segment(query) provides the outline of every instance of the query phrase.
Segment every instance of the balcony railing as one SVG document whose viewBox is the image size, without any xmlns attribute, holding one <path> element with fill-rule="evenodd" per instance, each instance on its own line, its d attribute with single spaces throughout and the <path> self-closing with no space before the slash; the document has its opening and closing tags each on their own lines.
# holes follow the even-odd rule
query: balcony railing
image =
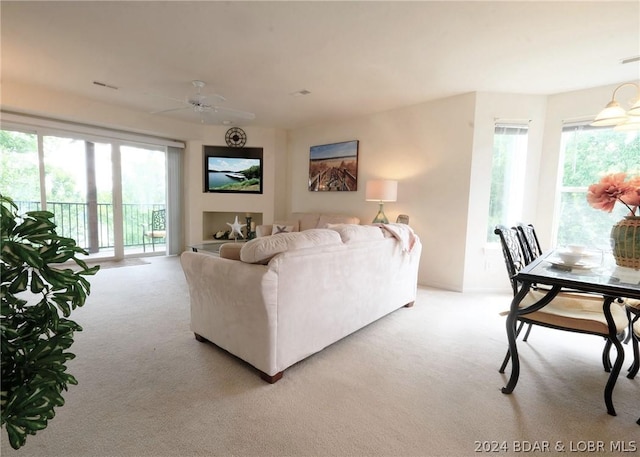
<svg viewBox="0 0 640 457">
<path fill-rule="evenodd" d="M 105 249 L 114 248 L 114 239 L 113 204 L 98 203 L 95 212 L 91 212 L 88 203 L 77 203 L 47 202 L 46 209 L 54 214 L 54 221 L 57 225 L 57 233 L 62 236 L 73 238 L 79 246 L 87 250 Z M 123 204 L 124 238 L 124 247 L 131 247 L 143 246 L 143 233 L 146 227 L 151 228 L 151 211 L 159 209 L 165 209 L 165 204 Z M 40 202 L 30 201 L 15 201 L 21 214 L 30 211 L 37 211 L 42 209 Z M 89 223 L 90 219 L 96 222 Z"/>
</svg>

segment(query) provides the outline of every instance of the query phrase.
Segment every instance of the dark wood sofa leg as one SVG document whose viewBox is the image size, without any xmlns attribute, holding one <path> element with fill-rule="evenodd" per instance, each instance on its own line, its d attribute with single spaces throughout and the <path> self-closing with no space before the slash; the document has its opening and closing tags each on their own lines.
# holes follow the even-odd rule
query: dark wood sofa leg
<svg viewBox="0 0 640 457">
<path fill-rule="evenodd" d="M 257 371 L 262 379 L 268 383 L 273 384 L 279 380 L 283 377 L 283 371 L 277 373 L 273 375 L 269 375 L 263 372 L 252 367 Z M 194 332 L 195 339 L 199 342 L 206 343 L 211 343 L 209 340 Z M 213 344 L 217 347 L 219 346 Z"/>
<path fill-rule="evenodd" d="M 283 371 L 277 373 L 273 375 L 269 375 L 261 371 L 260 372 L 260 377 L 265 381 L 271 384 L 273 384 L 279 380 L 283 377 Z"/>
<path fill-rule="evenodd" d="M 404 306 L 404 307 L 409 308 L 413 307 L 414 306 L 414 302 L 412 302 L 414 301 L 410 302 L 405 305 Z"/>
</svg>

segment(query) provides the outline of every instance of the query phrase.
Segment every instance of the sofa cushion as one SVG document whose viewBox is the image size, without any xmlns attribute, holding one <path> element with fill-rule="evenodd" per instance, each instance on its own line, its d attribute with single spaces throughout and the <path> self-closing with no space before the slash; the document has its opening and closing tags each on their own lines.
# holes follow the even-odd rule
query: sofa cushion
<svg viewBox="0 0 640 457">
<path fill-rule="evenodd" d="M 337 231 L 340 235 L 343 243 L 366 241 L 380 240 L 384 238 L 384 234 L 379 226 L 371 225 L 345 224 L 328 224 L 327 228 Z"/>
<path fill-rule="evenodd" d="M 351 216 L 340 215 L 336 214 L 321 214 L 317 223 L 317 228 L 326 228 L 328 224 L 359 224 L 360 222 L 359 218 Z"/>
<path fill-rule="evenodd" d="M 312 229 L 301 232 L 282 233 L 254 239 L 244 244 L 240 252 L 240 258 L 243 262 L 250 263 L 258 263 L 267 264 L 275 255 L 288 250 L 294 250 L 318 246 L 337 245 L 342 244 L 340 234 L 334 230 L 326 229 Z"/>
<path fill-rule="evenodd" d="M 303 231 L 315 228 L 318 228 L 318 222 L 320 217 L 320 213 L 302 213 L 299 218 L 299 231 Z"/>
</svg>

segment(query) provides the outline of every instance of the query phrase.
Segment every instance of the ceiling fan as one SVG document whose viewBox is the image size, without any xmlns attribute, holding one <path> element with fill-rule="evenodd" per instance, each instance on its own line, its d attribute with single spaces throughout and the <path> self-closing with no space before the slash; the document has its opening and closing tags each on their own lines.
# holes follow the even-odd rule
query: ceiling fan
<svg viewBox="0 0 640 457">
<path fill-rule="evenodd" d="M 158 114 L 185 110 L 189 109 L 200 115 L 201 123 L 208 119 L 213 120 L 226 120 L 227 122 L 231 119 L 250 120 L 255 119 L 255 114 L 250 112 L 221 106 L 214 103 L 217 101 L 218 103 L 226 101 L 226 98 L 218 94 L 211 94 L 207 95 L 202 93 L 202 89 L 205 87 L 206 83 L 200 80 L 194 80 L 192 83 L 196 90 L 195 94 L 189 96 L 184 100 L 168 97 L 163 97 L 181 103 L 185 106 L 163 110 L 154 111 L 150 114 Z"/>
</svg>

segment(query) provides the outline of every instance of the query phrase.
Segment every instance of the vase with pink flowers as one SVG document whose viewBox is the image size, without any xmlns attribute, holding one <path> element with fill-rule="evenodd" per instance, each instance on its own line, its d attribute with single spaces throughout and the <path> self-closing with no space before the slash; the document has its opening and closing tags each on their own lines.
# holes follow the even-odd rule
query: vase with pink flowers
<svg viewBox="0 0 640 457">
<path fill-rule="evenodd" d="M 593 207 L 610 213 L 618 202 L 624 205 L 629 209 L 629 214 L 612 227 L 611 234 L 612 251 L 617 265 L 636 269 L 640 269 L 640 176 L 628 177 L 626 173 L 615 173 L 606 175 L 598 182 L 589 186 L 587 196 L 588 203 Z"/>
</svg>

